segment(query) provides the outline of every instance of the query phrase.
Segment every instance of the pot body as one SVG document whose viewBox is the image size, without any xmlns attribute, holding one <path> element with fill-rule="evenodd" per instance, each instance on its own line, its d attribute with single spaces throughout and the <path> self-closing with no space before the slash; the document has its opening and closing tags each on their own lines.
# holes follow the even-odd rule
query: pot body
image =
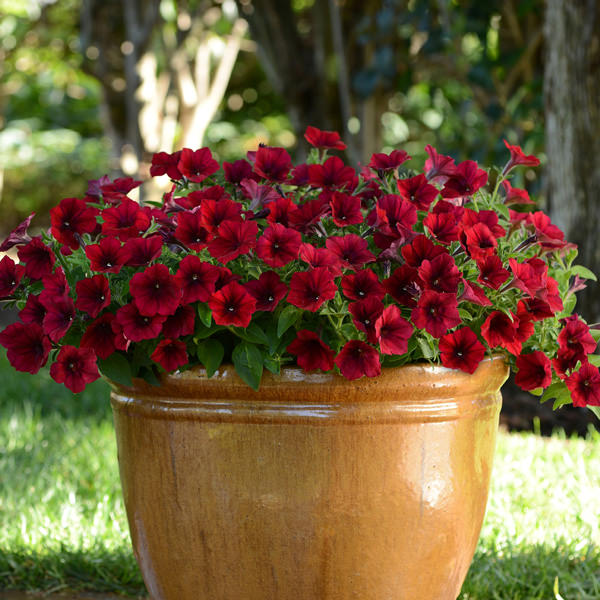
<svg viewBox="0 0 600 600">
<path fill-rule="evenodd" d="M 306 374 L 290 368 L 277 377 L 265 372 L 259 392 L 249 389 L 228 366 L 208 380 L 201 368 L 166 377 L 158 388 L 139 381 L 129 388 L 113 384 L 112 398 L 123 492 L 135 554 L 152 600 L 456 600 L 473 556 L 485 512 L 501 400 L 499 389 L 509 373 L 502 359 L 484 360 L 473 376 L 436 366 L 416 365 L 384 370 L 379 378 L 349 381 L 332 374 Z"/>
</svg>

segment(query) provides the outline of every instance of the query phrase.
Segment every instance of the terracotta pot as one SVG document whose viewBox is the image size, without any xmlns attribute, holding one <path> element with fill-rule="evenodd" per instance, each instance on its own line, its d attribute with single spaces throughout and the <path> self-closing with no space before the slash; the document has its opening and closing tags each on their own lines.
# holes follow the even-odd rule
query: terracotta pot
<svg viewBox="0 0 600 600">
<path fill-rule="evenodd" d="M 440 367 L 415 365 L 385 370 L 379 378 L 348 381 L 332 374 L 308 374 L 289 368 L 278 377 L 265 373 L 259 393 L 248 388 L 228 366 L 209 380 L 200 368 L 164 378 L 162 386 L 152 387 L 138 380 L 131 389 L 114 384 L 112 394 L 122 485 L 135 554 L 153 600 L 455 600 L 474 554 L 486 505 L 501 400 L 499 389 L 507 376 L 507 367 L 501 359 L 485 360 L 473 376 Z"/>
</svg>

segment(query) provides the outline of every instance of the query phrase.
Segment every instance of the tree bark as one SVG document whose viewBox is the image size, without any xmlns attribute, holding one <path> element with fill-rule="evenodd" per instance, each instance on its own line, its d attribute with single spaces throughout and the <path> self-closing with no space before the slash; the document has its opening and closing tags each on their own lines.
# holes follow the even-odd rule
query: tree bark
<svg viewBox="0 0 600 600">
<path fill-rule="evenodd" d="M 600 244 L 598 240 L 600 229 L 600 7 L 597 0 L 548 0 L 545 18 L 546 59 L 544 89 L 546 118 L 547 178 L 549 206 L 552 219 L 565 233 L 568 240 L 579 245 L 578 262 L 600 274 Z M 589 287 L 579 296 L 578 311 L 590 322 L 600 320 L 600 294 L 597 284 L 590 282 Z"/>
</svg>

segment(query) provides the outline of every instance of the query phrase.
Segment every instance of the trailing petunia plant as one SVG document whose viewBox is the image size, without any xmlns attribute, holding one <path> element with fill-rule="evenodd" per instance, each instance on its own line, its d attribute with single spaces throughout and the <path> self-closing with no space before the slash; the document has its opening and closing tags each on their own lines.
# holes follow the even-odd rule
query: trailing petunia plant
<svg viewBox="0 0 600 600">
<path fill-rule="evenodd" d="M 170 177 L 172 185 L 160 202 L 138 203 L 128 196 L 141 182 L 126 178 L 91 181 L 84 198 L 64 198 L 51 212 L 51 230 L 33 238 L 27 233 L 31 217 L 11 233 L 0 249 L 12 251 L 0 260 L 0 298 L 19 311 L 19 320 L 0 332 L 0 339 L 14 368 L 34 374 L 49 361 L 51 377 L 77 393 L 101 374 L 126 385 L 136 376 L 158 385 L 161 374 L 203 365 L 209 378 L 225 363 L 231 363 L 251 388 L 258 389 L 264 368 L 274 373 L 296 364 L 306 371 L 338 372 L 348 379 L 379 376 L 382 368 L 426 361 L 472 374 L 484 357 L 501 353 L 516 371 L 516 383 L 560 404 L 600 406 L 600 376 L 595 349 L 600 330 L 574 313 L 576 294 L 594 274 L 575 263 L 577 249 L 523 191 L 509 183 L 514 168 L 538 166 L 539 160 L 506 143 L 510 158 L 502 170 L 486 171 L 470 160 L 458 163 L 427 145 L 428 158 L 421 173 L 407 167 L 411 158 L 402 150 L 375 155 L 359 173 L 334 153 L 345 148 L 338 134 L 308 127 L 305 138 L 313 146 L 306 163 L 294 165 L 285 149 L 262 146 L 243 159 L 219 165 L 208 148 L 154 154 L 150 175 Z"/>
</svg>

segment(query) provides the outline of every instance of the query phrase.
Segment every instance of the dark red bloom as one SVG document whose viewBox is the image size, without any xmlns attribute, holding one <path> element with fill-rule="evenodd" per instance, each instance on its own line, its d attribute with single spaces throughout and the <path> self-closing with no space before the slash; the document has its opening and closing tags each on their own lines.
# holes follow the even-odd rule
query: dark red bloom
<svg viewBox="0 0 600 600">
<path fill-rule="evenodd" d="M 468 196 L 472 195 L 487 183 L 488 177 L 487 172 L 479 168 L 475 161 L 468 160 L 462 162 L 456 166 L 452 174 L 445 183 L 441 193 L 444 198 L 452 198 Z"/>
<path fill-rule="evenodd" d="M 349 303 L 348 310 L 352 315 L 354 324 L 357 329 L 366 333 L 368 342 L 375 344 L 377 340 L 375 330 L 375 324 L 383 312 L 384 307 L 382 301 L 376 298 L 368 298 L 360 301 Z"/>
<path fill-rule="evenodd" d="M 306 271 L 293 273 L 290 282 L 290 291 L 287 301 L 295 306 L 312 312 L 316 312 L 324 302 L 333 299 L 336 293 L 337 289 L 330 272 L 327 268 L 320 267 Z"/>
<path fill-rule="evenodd" d="M 86 233 L 92 233 L 95 229 L 97 224 L 96 219 L 98 212 L 96 209 L 88 206 L 85 201 L 75 198 L 67 198 L 62 200 L 59 204 L 50 210 L 51 222 L 51 233 L 56 240 L 72 249 L 79 249 L 79 243 L 75 236 L 81 236 Z"/>
<path fill-rule="evenodd" d="M 41 326 L 35 323 L 25 324 L 17 322 L 11 324 L 0 333 L 0 344 L 7 349 L 7 356 L 10 363 L 16 370 L 34 374 L 38 372 L 40 368 L 46 364 L 48 356 L 52 346 L 50 341 L 43 331 Z"/>
<path fill-rule="evenodd" d="M 201 182 L 219 170 L 219 163 L 213 159 L 212 154 L 209 148 L 205 147 L 195 151 L 188 148 L 182 149 L 179 161 L 177 167 L 181 174 L 186 177 L 189 181 L 197 183 Z"/>
<path fill-rule="evenodd" d="M 419 277 L 422 283 L 422 287 L 426 289 L 432 289 L 439 292 L 449 292 L 455 294 L 462 279 L 461 273 L 457 267 L 453 258 L 448 254 L 441 254 L 431 260 L 424 260 L 418 269 Z"/>
<path fill-rule="evenodd" d="M 497 347 L 501 347 L 507 349 L 512 354 L 516 356 L 520 354 L 522 344 L 517 338 L 518 318 L 513 315 L 513 321 L 506 313 L 499 311 L 493 311 L 487 318 L 481 328 L 481 334 L 491 349 Z"/>
<path fill-rule="evenodd" d="M 353 168 L 344 164 L 344 163 L 338 156 L 331 156 L 322 164 L 315 164 L 309 165 L 309 183 L 315 187 L 326 188 L 351 188 L 355 176 L 355 172 Z"/>
<path fill-rule="evenodd" d="M 323 216 L 329 213 L 331 209 L 328 198 L 319 197 L 311 200 L 297 207 L 297 209 L 289 214 L 290 226 L 304 233 L 310 233 L 313 226 L 319 222 Z"/>
<path fill-rule="evenodd" d="M 299 232 L 276 223 L 266 229 L 261 237 L 258 239 L 256 252 L 258 256 L 268 265 L 275 268 L 281 267 L 298 258 L 299 250 L 302 243 L 302 238 Z"/>
<path fill-rule="evenodd" d="M 62 383 L 70 390 L 74 393 L 78 393 L 84 390 L 87 384 L 92 382 L 100 377 L 97 367 L 96 356 L 91 348 L 77 348 L 70 345 L 66 345 L 61 348 L 54 364 L 50 366 L 50 375 L 57 383 Z"/>
<path fill-rule="evenodd" d="M 256 299 L 256 311 L 273 311 L 281 300 L 284 298 L 288 291 L 287 285 L 281 281 L 281 279 L 277 273 L 273 271 L 265 271 L 260 276 L 258 280 L 249 280 L 244 286 L 251 295 Z"/>
<path fill-rule="evenodd" d="M 311 268 L 325 267 L 330 271 L 333 277 L 341 276 L 341 270 L 340 261 L 336 255 L 326 248 L 317 248 L 307 243 L 303 243 L 300 248 L 299 255 L 300 260 L 305 261 Z"/>
<path fill-rule="evenodd" d="M 64 296 L 68 296 L 69 288 L 63 269 L 59 267 L 50 275 L 43 278 L 43 288 L 39 297 L 40 301 L 47 309 L 51 307 L 55 300 Z"/>
<path fill-rule="evenodd" d="M 453 213 L 447 212 L 443 212 L 439 213 L 428 213 L 424 220 L 423 224 L 436 239 L 439 243 L 447 245 L 459 239 L 459 229 L 456 217 Z"/>
<path fill-rule="evenodd" d="M 266 179 L 280 183 L 285 181 L 292 165 L 290 156 L 285 149 L 277 147 L 260 146 L 256 152 L 254 164 L 254 172 Z"/>
<path fill-rule="evenodd" d="M 525 298 L 524 303 L 525 307 L 533 321 L 540 321 L 554 316 L 554 312 L 547 302 L 538 298 Z"/>
<path fill-rule="evenodd" d="M 308 126 L 305 132 L 304 136 L 308 143 L 317 148 L 324 149 L 331 149 L 344 150 L 347 146 L 341 139 L 339 133 L 332 131 L 324 131 L 312 126 Z"/>
<path fill-rule="evenodd" d="M 152 360 L 159 364 L 168 372 L 172 372 L 188 362 L 188 357 L 185 343 L 181 341 L 169 339 L 160 341 L 151 356 Z"/>
<path fill-rule="evenodd" d="M 569 376 L 566 380 L 566 384 L 571 393 L 573 405 L 577 407 L 594 406 L 600 406 L 600 373 L 598 368 L 588 363 L 584 363 L 578 371 Z"/>
<path fill-rule="evenodd" d="M 528 354 L 522 354 L 516 357 L 516 366 L 518 370 L 515 376 L 515 383 L 522 389 L 527 391 L 539 388 L 545 388 L 549 386 L 552 381 L 551 364 L 549 359 L 542 351 L 534 351 Z"/>
<path fill-rule="evenodd" d="M 98 244 L 94 244 L 86 246 L 85 251 L 86 255 L 90 261 L 90 267 L 92 271 L 118 273 L 124 264 L 127 257 L 123 250 L 122 244 L 116 239 L 111 237 L 101 238 Z"/>
<path fill-rule="evenodd" d="M 123 201 L 128 193 L 142 184 L 142 181 L 134 179 L 130 177 L 126 177 L 124 178 L 118 178 L 111 182 L 110 180 L 100 186 L 102 198 L 105 202 L 113 203 L 114 204 Z"/>
<path fill-rule="evenodd" d="M 529 258 L 520 264 L 516 259 L 510 258 L 509 261 L 510 268 L 513 274 L 513 280 L 511 286 L 520 289 L 531 297 L 535 297 L 540 292 L 544 291 L 546 287 L 548 266 L 544 261 L 538 258 Z"/>
<path fill-rule="evenodd" d="M 507 206 L 518 205 L 524 205 L 535 204 L 535 201 L 531 200 L 528 192 L 524 189 L 514 188 L 508 180 L 503 180 L 502 185 L 505 190 L 505 198 L 504 202 Z"/>
<path fill-rule="evenodd" d="M 57 342 L 64 336 L 71 326 L 75 317 L 75 308 L 70 297 L 66 296 L 55 297 L 52 303 L 45 303 L 47 311 L 43 321 L 43 331 L 52 341 Z"/>
<path fill-rule="evenodd" d="M 312 371 L 316 370 L 329 371 L 334 367 L 334 354 L 330 347 L 324 343 L 316 333 L 308 330 L 299 330 L 296 334 L 296 338 L 287 348 L 287 352 L 297 357 L 297 364 L 306 371 Z"/>
<path fill-rule="evenodd" d="M 424 260 L 432 260 L 436 257 L 442 254 L 447 254 L 447 250 L 441 246 L 433 242 L 424 235 L 421 234 L 416 236 L 412 242 L 402 247 L 401 252 L 404 259 L 409 266 L 414 267 L 419 267 Z"/>
<path fill-rule="evenodd" d="M 481 260 L 488 256 L 492 255 L 497 247 L 497 240 L 487 226 L 482 223 L 478 223 L 464 230 L 466 250 L 474 260 Z"/>
<path fill-rule="evenodd" d="M 379 355 L 376 349 L 362 341 L 356 340 L 352 340 L 347 342 L 334 361 L 343 376 L 347 379 L 352 380 L 357 379 L 363 376 L 374 377 L 378 376 L 381 371 L 381 367 Z"/>
<path fill-rule="evenodd" d="M 0 298 L 5 298 L 11 295 L 18 285 L 25 271 L 24 267 L 15 263 L 9 256 L 4 256 L 0 261 Z"/>
<path fill-rule="evenodd" d="M 180 180 L 182 175 L 177 166 L 181 157 L 181 151 L 177 151 L 171 154 L 164 152 L 155 153 L 152 158 L 150 170 L 150 175 L 153 177 L 167 174 L 169 178 L 176 180 Z"/>
<path fill-rule="evenodd" d="M 404 150 L 393 150 L 390 154 L 380 153 L 376 153 L 372 154 L 368 167 L 376 171 L 386 171 L 395 169 L 405 162 L 412 158 Z"/>
<path fill-rule="evenodd" d="M 459 298 L 459 302 L 467 301 L 482 306 L 491 306 L 492 302 L 487 297 L 483 289 L 474 283 L 463 278 L 462 282 L 465 288 Z"/>
<path fill-rule="evenodd" d="M 366 264 L 375 261 L 375 257 L 368 249 L 368 245 L 366 240 L 355 234 L 349 234 L 339 237 L 340 236 L 329 237 L 326 241 L 326 246 L 340 261 L 342 268 L 347 268 L 353 270 L 359 270 Z"/>
<path fill-rule="evenodd" d="M 240 276 L 231 272 L 231 270 L 226 267 L 222 266 L 218 266 L 216 267 L 218 275 L 217 279 L 215 283 L 215 291 L 219 290 L 226 285 L 234 281 L 239 281 Z"/>
<path fill-rule="evenodd" d="M 24 324 L 37 324 L 41 326 L 46 313 L 47 312 L 45 307 L 40 300 L 39 295 L 30 294 L 23 309 L 19 313 L 19 317 Z"/>
<path fill-rule="evenodd" d="M 557 375 L 564 381 L 573 371 L 577 366 L 579 359 L 576 353 L 569 350 L 564 350 L 559 347 L 556 358 L 551 360 L 552 366 Z M 583 361 L 585 363 L 587 359 Z"/>
<path fill-rule="evenodd" d="M 383 285 L 387 293 L 391 295 L 400 305 L 410 307 L 415 307 L 417 303 L 417 299 L 421 292 L 421 283 L 417 269 L 406 264 L 395 269 L 389 278 L 383 281 Z"/>
<path fill-rule="evenodd" d="M 511 145 L 504 139 L 505 146 L 510 150 L 510 159 L 504 168 L 502 174 L 504 175 L 510 171 L 514 167 L 519 165 L 526 166 L 538 166 L 540 163 L 539 159 L 533 155 L 525 155 L 520 146 L 514 145 L 516 146 Z"/>
<path fill-rule="evenodd" d="M 146 238 L 132 238 L 126 241 L 122 249 L 122 253 L 125 265 L 134 267 L 145 266 L 160 256 L 162 251 L 163 241 L 161 235 L 153 235 Z"/>
<path fill-rule="evenodd" d="M 517 306 L 517 312 L 515 321 L 516 323 L 516 328 L 515 337 L 518 342 L 524 342 L 528 340 L 535 331 L 533 320 L 524 303 L 521 299 Z"/>
<path fill-rule="evenodd" d="M 506 235 L 506 231 L 503 227 L 499 225 L 499 221 L 498 214 L 491 210 L 484 210 L 476 211 L 470 208 L 465 208 L 462 217 L 462 226 L 464 230 L 466 230 L 478 224 L 482 224 L 488 227 L 494 238 L 498 239 Z M 462 245 L 466 245 L 464 239 Z"/>
<path fill-rule="evenodd" d="M 247 161 L 243 159 L 239 159 L 232 163 L 227 162 L 223 162 L 223 167 L 226 181 L 235 185 L 240 184 L 243 180 L 248 179 L 252 180 L 256 177 L 252 169 L 252 165 Z"/>
<path fill-rule="evenodd" d="M 453 175 L 456 168 L 453 157 L 438 154 L 435 148 L 428 144 L 425 149 L 429 157 L 426 161 L 424 167 L 427 179 L 431 181 L 437 179 L 445 181 L 449 177 Z"/>
<path fill-rule="evenodd" d="M 400 196 L 404 199 L 411 202 L 417 209 L 427 211 L 433 201 L 439 195 L 439 190 L 434 186 L 428 183 L 424 174 L 416 175 L 418 176 L 398 180 L 397 185 Z"/>
<path fill-rule="evenodd" d="M 486 286 L 496 290 L 507 280 L 510 275 L 509 271 L 503 267 L 501 259 L 495 254 L 491 254 L 476 262 L 479 270 L 478 281 Z"/>
<path fill-rule="evenodd" d="M 335 191 L 333 194 L 330 203 L 332 211 L 332 217 L 335 224 L 339 227 L 344 227 L 361 223 L 363 222 L 363 216 L 361 210 L 361 201 L 359 196 L 351 196 L 345 193 Z"/>
<path fill-rule="evenodd" d="M 201 220 L 200 225 L 210 232 L 215 233 L 220 225 L 225 221 L 242 221 L 241 212 L 242 207 L 240 203 L 227 199 L 217 201 L 213 200 L 205 200 L 201 205 L 200 210 Z"/>
<path fill-rule="evenodd" d="M 369 298 L 375 298 L 381 301 L 386 293 L 382 284 L 375 273 L 369 269 L 364 269 L 351 274 L 345 275 L 342 278 L 341 283 L 344 294 L 348 299 L 360 301 Z"/>
<path fill-rule="evenodd" d="M 108 279 L 104 276 L 99 274 L 77 281 L 76 286 L 76 292 L 77 298 L 75 304 L 76 308 L 87 313 L 94 318 L 106 307 L 110 304 L 111 297 Z"/>
<path fill-rule="evenodd" d="M 245 196 L 251 200 L 250 207 L 251 211 L 259 210 L 282 197 L 271 185 L 262 185 L 251 179 L 247 179 L 240 184 Z"/>
<path fill-rule="evenodd" d="M 14 246 L 28 243 L 32 239 L 27 232 L 29 226 L 36 213 L 31 213 L 28 217 L 15 228 L 3 242 L 0 246 L 0 252 L 5 252 Z"/>
<path fill-rule="evenodd" d="M 558 343 L 560 348 L 564 351 L 568 350 L 576 354 L 577 358 L 582 361 L 586 360 L 587 355 L 593 353 L 596 348 L 596 343 L 590 332 L 590 328 L 576 313 L 561 320 L 563 324 L 563 328 L 558 336 Z"/>
<path fill-rule="evenodd" d="M 195 327 L 195 311 L 193 307 L 189 305 L 179 306 L 174 314 L 167 317 L 166 321 L 163 323 L 162 334 L 167 338 L 174 339 L 193 334 Z"/>
<path fill-rule="evenodd" d="M 147 213 L 141 209 L 138 203 L 126 197 L 118 206 L 111 207 L 103 210 L 101 214 L 103 220 L 102 227 L 102 234 L 116 237 L 122 241 L 135 237 L 147 230 L 150 225 L 151 220 Z"/>
<path fill-rule="evenodd" d="M 440 293 L 433 290 L 424 290 L 421 295 L 416 306 L 412 311 L 411 316 L 414 326 L 424 329 L 433 336 L 438 338 L 445 334 L 448 330 L 455 327 L 461 323 L 461 319 L 458 312 L 458 304 L 455 294 L 445 293 Z"/>
<path fill-rule="evenodd" d="M 219 278 L 219 268 L 206 262 L 201 261 L 199 257 L 192 255 L 188 255 L 182 259 L 175 277 L 178 285 L 182 291 L 181 303 L 186 304 L 198 301 L 203 302 L 207 302 L 215 291 L 217 279 Z"/>
<path fill-rule="evenodd" d="M 440 338 L 439 343 L 440 356 L 442 365 L 448 368 L 459 369 L 470 374 L 474 373 L 485 354 L 485 348 L 477 338 L 474 332 L 468 327 L 462 327 Z"/>
<path fill-rule="evenodd" d="M 387 194 L 377 200 L 376 210 L 370 213 L 368 219 L 368 223 L 377 228 L 374 237 L 375 244 L 379 247 L 384 249 L 390 246 L 390 243 L 395 239 L 407 240 L 410 241 L 414 237 L 412 233 L 412 227 L 417 221 L 417 210 L 415 206 L 408 201 L 403 199 L 399 195 Z"/>
<path fill-rule="evenodd" d="M 256 309 L 256 300 L 246 290 L 243 286 L 234 281 L 229 283 L 213 294 L 212 298 L 209 300 L 208 305 L 212 312 L 214 320 L 217 325 L 232 325 L 238 327 L 248 327 L 252 317 Z"/>
<path fill-rule="evenodd" d="M 27 244 L 18 249 L 18 256 L 21 262 L 25 264 L 25 275 L 31 279 L 38 280 L 51 273 L 55 262 L 55 256 L 50 247 L 43 243 L 41 237 L 35 237 Z"/>
<path fill-rule="evenodd" d="M 208 248 L 210 254 L 224 264 L 242 255 L 248 254 L 256 245 L 256 238 L 258 230 L 258 224 L 254 221 L 224 221 L 219 227 L 215 236 L 209 243 Z"/>
<path fill-rule="evenodd" d="M 290 185 L 294 185 L 300 187 L 305 186 L 309 184 L 309 165 L 305 163 L 301 163 L 293 168 L 291 177 L 288 182 Z"/>
<path fill-rule="evenodd" d="M 290 225 L 290 215 L 298 211 L 298 208 L 291 198 L 287 197 L 279 197 L 278 199 L 268 204 L 269 213 L 265 218 L 271 223 L 278 223 L 287 227 Z"/>
<path fill-rule="evenodd" d="M 154 316 L 146 316 L 141 314 L 135 304 L 132 302 L 118 309 L 116 315 L 116 321 L 121 328 L 125 337 L 132 342 L 138 342 L 144 340 L 157 338 L 160 333 L 163 324 L 167 317 L 156 313 Z"/>
<path fill-rule="evenodd" d="M 105 360 L 117 350 L 126 350 L 128 343 L 122 332 L 122 328 L 118 325 L 116 316 L 111 313 L 105 313 L 87 326 L 80 343 L 80 348 L 91 348 L 98 357 Z"/>
<path fill-rule="evenodd" d="M 375 323 L 375 335 L 378 340 L 381 352 L 387 355 L 403 355 L 407 350 L 408 346 L 408 342 L 414 330 L 413 326 L 405 319 L 401 315 L 400 309 L 396 305 L 391 305 L 384 308 L 382 313 Z"/>
<path fill-rule="evenodd" d="M 210 233 L 203 225 L 202 216 L 200 212 L 180 212 L 177 218 L 177 226 L 174 234 L 175 238 L 181 242 L 190 249 L 198 252 L 207 246 L 208 242 L 212 237 Z"/>
<path fill-rule="evenodd" d="M 167 316 L 173 314 L 177 308 L 181 299 L 182 291 L 174 276 L 169 273 L 169 269 L 164 264 L 156 264 L 146 268 L 143 272 L 134 274 L 130 282 L 130 292 L 137 308 L 142 315 L 147 316 L 162 315 Z"/>
</svg>

